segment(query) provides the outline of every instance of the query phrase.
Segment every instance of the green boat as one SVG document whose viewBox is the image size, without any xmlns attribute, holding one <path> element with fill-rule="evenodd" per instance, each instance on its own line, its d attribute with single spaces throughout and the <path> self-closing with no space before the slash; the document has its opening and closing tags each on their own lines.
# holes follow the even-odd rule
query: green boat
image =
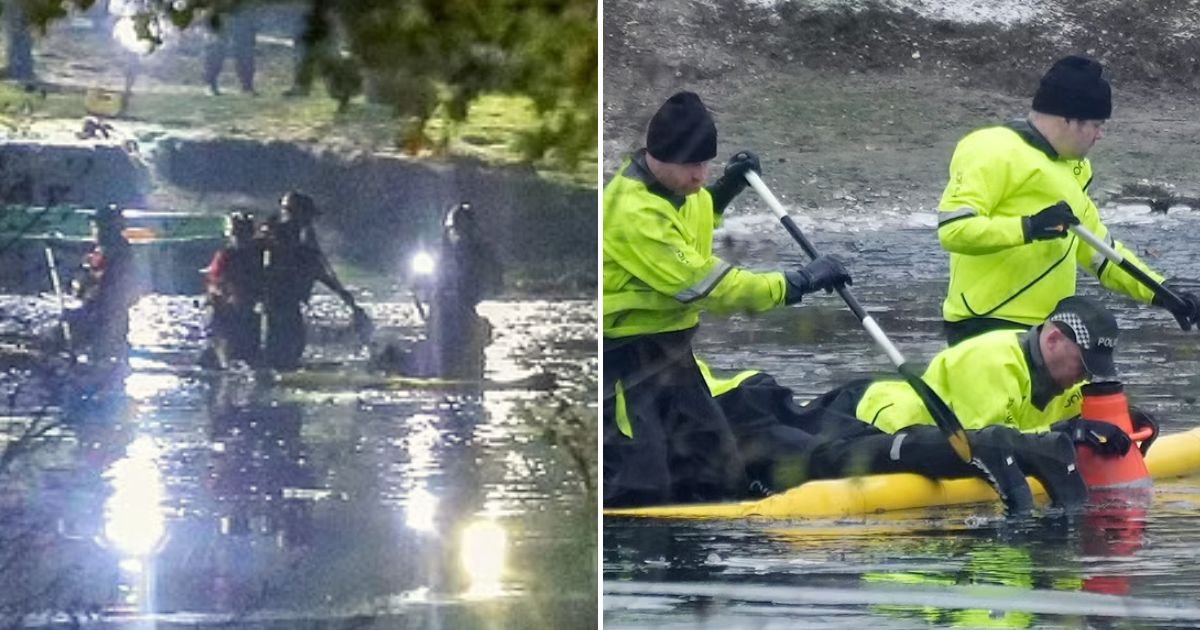
<svg viewBox="0 0 1200 630">
<path fill-rule="evenodd" d="M 15 293 L 32 293 L 52 291 L 47 249 L 52 252 L 64 285 L 72 278 L 82 258 L 92 247 L 90 221 L 94 209 L 63 206 L 47 207 L 8 206 L 0 209 L 0 291 Z M 224 217 L 216 214 L 154 211 L 127 209 L 124 213 L 127 225 L 124 233 L 131 243 L 142 286 L 147 293 L 196 295 L 203 291 L 203 277 L 199 270 L 206 266 L 215 252 L 224 242 Z"/>
</svg>

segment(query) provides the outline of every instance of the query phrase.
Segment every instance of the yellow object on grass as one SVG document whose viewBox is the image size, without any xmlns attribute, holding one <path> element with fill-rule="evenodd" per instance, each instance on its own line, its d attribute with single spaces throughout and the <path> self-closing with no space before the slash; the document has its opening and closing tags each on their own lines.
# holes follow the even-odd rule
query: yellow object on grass
<svg viewBox="0 0 1200 630">
<path fill-rule="evenodd" d="M 125 95 L 119 92 L 98 88 L 90 88 L 85 92 L 84 108 L 87 113 L 95 116 L 118 117 L 124 110 L 126 103 Z"/>
</svg>

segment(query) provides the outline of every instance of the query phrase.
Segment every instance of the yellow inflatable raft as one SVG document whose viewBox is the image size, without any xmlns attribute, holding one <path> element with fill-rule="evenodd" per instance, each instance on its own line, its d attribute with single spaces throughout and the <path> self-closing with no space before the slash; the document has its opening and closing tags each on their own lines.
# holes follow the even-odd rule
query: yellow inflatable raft
<svg viewBox="0 0 1200 630">
<path fill-rule="evenodd" d="M 978 479 L 934 480 L 913 474 L 893 474 L 808 482 L 787 491 L 759 500 L 713 504 L 678 505 L 604 510 L 604 516 L 663 518 L 740 518 L 744 517 L 797 518 L 809 517 L 834 518 L 878 513 L 899 510 L 929 508 L 996 501 L 996 494 L 986 483 Z M 1200 427 L 1186 432 L 1161 437 L 1154 444 L 1146 458 L 1147 467 L 1155 480 L 1186 476 L 1200 471 Z M 1037 481 L 1030 478 L 1030 485 L 1036 495 L 1044 496 L 1044 491 Z"/>
</svg>

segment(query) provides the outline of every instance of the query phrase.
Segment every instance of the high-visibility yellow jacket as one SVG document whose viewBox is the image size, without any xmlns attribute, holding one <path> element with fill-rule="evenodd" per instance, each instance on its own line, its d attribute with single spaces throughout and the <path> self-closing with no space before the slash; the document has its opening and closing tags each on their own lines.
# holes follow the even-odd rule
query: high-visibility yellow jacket
<svg viewBox="0 0 1200 630">
<path fill-rule="evenodd" d="M 1149 304 L 1154 294 L 1073 234 L 1064 238 L 1025 243 L 1022 219 L 1060 201 L 1067 201 L 1083 227 L 1105 241 L 1132 263 L 1160 282 L 1162 278 L 1111 237 L 1087 191 L 1093 175 L 1090 161 L 1061 159 L 1048 142 L 1025 120 L 974 131 L 960 141 L 950 162 L 950 179 L 939 204 L 938 239 L 950 256 L 949 290 L 943 305 L 943 318 L 951 323 L 977 317 L 997 318 L 1032 326 L 1045 320 L 1059 301 L 1076 293 L 1077 264 L 1096 276 L 1103 286 Z"/>
<path fill-rule="evenodd" d="M 1035 402 L 1035 376 L 1031 362 L 1041 363 L 1040 347 L 1035 336 L 1027 343 L 1022 340 L 1025 335 L 1036 335 L 1039 328 L 1031 331 L 999 330 L 975 336 L 940 352 L 923 374 L 923 380 L 946 402 L 967 430 L 981 429 L 991 425 L 1002 424 L 1021 431 L 1046 431 L 1054 423 L 1080 414 L 1082 397 L 1078 386 L 1054 397 L 1047 396 L 1040 409 Z M 871 384 L 857 405 L 856 417 L 889 433 L 917 424 L 935 424 L 928 410 L 912 387 L 902 380 L 886 380 Z"/>
<path fill-rule="evenodd" d="M 786 282 L 781 272 L 756 273 L 738 268 L 712 255 L 713 232 L 721 217 L 714 210 L 712 195 L 705 189 L 684 197 L 673 194 L 656 181 L 646 166 L 641 151 L 624 164 L 603 191 L 603 334 L 607 339 L 682 330 L 697 326 L 701 311 L 728 313 L 739 311 L 765 311 L 784 303 Z"/>
</svg>

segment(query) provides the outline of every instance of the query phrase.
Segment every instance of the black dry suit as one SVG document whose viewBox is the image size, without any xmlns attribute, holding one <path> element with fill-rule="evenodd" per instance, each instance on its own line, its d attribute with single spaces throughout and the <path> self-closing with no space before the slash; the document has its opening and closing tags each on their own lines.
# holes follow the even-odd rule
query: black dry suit
<svg viewBox="0 0 1200 630">
<path fill-rule="evenodd" d="M 502 282 L 501 267 L 490 244 L 483 238 L 470 210 L 460 210 L 457 214 L 471 219 L 460 218 L 444 233 L 439 253 L 439 268 L 430 311 L 428 343 L 421 359 L 421 371 L 429 376 L 464 378 L 481 378 L 483 369 L 483 351 L 490 338 L 490 326 L 475 310 L 485 296 L 498 290 Z"/>
<path fill-rule="evenodd" d="M 278 369 L 295 369 L 299 367 L 307 341 L 307 330 L 301 307 L 309 301 L 317 281 L 322 283 L 353 308 L 353 298 L 334 274 L 316 238 L 315 230 L 308 220 L 293 220 L 274 222 L 269 231 L 265 243 L 264 263 L 266 322 L 266 339 L 263 355 L 268 366 Z"/>
<path fill-rule="evenodd" d="M 696 327 L 687 330 L 604 340 L 603 473 L 605 507 L 614 507 L 727 500 L 745 497 L 750 486 L 738 445 L 720 406 L 710 393 L 691 349 Z"/>
</svg>

